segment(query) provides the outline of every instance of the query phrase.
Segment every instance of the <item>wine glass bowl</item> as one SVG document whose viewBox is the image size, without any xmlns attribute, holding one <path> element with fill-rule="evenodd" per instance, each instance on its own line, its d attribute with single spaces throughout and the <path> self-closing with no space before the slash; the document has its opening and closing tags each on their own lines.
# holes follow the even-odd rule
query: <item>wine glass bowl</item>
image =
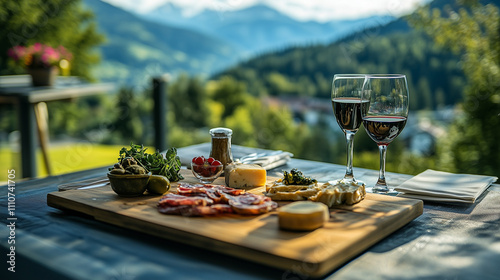
<svg viewBox="0 0 500 280">
<path fill-rule="evenodd" d="M 365 75 L 361 74 L 338 74 L 334 76 L 332 84 L 332 92 L 331 96 L 334 115 L 338 124 L 344 133 L 346 138 L 347 154 L 346 174 L 342 180 L 348 182 L 356 182 L 353 173 L 352 163 L 353 153 L 353 146 L 354 136 L 358 130 L 362 122 L 362 111 L 367 111 L 369 104 L 369 100 L 364 98 L 362 91 L 365 80 Z"/>
<path fill-rule="evenodd" d="M 368 135 L 378 146 L 380 155 L 380 168 L 378 180 L 372 190 L 374 192 L 386 193 L 390 191 L 385 179 L 385 160 L 387 147 L 402 131 L 406 125 L 409 109 L 409 92 L 405 75 L 397 74 L 380 74 L 375 75 L 367 75 L 363 88 L 363 99 L 369 100 L 369 105 L 367 110 L 362 110 L 362 114 L 363 124 Z"/>
</svg>

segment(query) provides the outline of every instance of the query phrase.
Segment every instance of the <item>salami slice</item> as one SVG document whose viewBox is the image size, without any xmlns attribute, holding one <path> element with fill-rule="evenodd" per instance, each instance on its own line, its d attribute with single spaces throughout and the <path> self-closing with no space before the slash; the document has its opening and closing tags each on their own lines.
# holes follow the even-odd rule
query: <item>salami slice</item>
<svg viewBox="0 0 500 280">
<path fill-rule="evenodd" d="M 227 213 L 235 213 L 249 215 L 255 215 L 265 213 L 277 208 L 277 203 L 273 201 L 269 198 L 264 196 L 247 193 L 244 190 L 231 188 L 220 185 L 209 185 L 180 183 L 177 189 L 177 194 L 167 194 L 162 197 L 158 204 L 158 211 L 165 214 L 171 214 L 187 216 L 210 216 Z"/>
<path fill-rule="evenodd" d="M 229 204 L 233 209 L 236 213 L 240 214 L 249 215 L 256 215 L 266 213 L 277 208 L 278 204 L 270 199 L 270 198 L 253 194 L 246 193 L 245 195 L 237 196 L 230 200 Z"/>
<path fill-rule="evenodd" d="M 204 206 L 213 204 L 213 200 L 210 199 L 205 197 L 195 196 L 186 196 L 174 194 L 166 194 L 160 199 L 159 204 L 160 205 L 176 206 L 183 205 Z"/>
</svg>

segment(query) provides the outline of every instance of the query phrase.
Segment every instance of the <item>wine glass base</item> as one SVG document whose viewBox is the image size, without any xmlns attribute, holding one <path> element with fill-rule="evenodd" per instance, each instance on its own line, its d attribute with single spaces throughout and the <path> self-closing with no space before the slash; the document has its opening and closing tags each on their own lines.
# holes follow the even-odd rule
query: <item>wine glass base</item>
<svg viewBox="0 0 500 280">
<path fill-rule="evenodd" d="M 376 193 L 386 193 L 390 191 L 390 189 L 385 185 L 375 185 L 372 189 L 373 192 Z"/>
<path fill-rule="evenodd" d="M 378 186 L 372 186 L 374 187 L 370 187 L 366 188 L 366 192 L 372 193 L 381 194 L 392 196 L 395 196 L 400 193 L 396 191 L 392 188 L 386 187 L 385 188 Z"/>
</svg>

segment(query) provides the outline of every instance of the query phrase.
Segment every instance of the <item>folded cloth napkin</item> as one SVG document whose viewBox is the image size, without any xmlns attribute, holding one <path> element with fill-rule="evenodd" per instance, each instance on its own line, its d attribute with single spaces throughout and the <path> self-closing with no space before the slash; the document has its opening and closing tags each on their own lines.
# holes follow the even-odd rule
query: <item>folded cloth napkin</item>
<svg viewBox="0 0 500 280">
<path fill-rule="evenodd" d="M 412 178 L 394 189 L 399 192 L 398 196 L 413 198 L 431 201 L 446 202 L 457 202 L 474 203 L 477 198 L 486 190 L 488 186 L 495 182 L 498 178 L 493 176 L 489 176 L 462 174 L 456 174 L 432 170 L 428 169 Z"/>
<path fill-rule="evenodd" d="M 268 170 L 284 165 L 293 157 L 292 153 L 280 151 L 275 151 L 266 155 L 265 153 L 261 155 L 257 154 L 255 157 L 241 158 L 241 162 L 249 164 L 256 164 L 261 166 L 265 169 Z"/>
</svg>

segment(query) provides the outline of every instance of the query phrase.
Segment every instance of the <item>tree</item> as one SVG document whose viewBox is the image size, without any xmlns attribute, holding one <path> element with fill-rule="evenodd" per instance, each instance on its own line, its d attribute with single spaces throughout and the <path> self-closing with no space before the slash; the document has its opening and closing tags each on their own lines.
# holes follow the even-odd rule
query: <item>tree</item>
<svg viewBox="0 0 500 280">
<path fill-rule="evenodd" d="M 117 111 L 117 115 L 115 120 L 113 123 L 113 128 L 120 134 L 121 138 L 126 140 L 125 142 L 143 143 L 141 136 L 143 133 L 143 126 L 140 117 L 138 108 L 139 104 L 139 100 L 135 95 L 133 89 L 123 87 L 118 94 L 116 103 Z"/>
<path fill-rule="evenodd" d="M 16 1 L 0 0 L 0 74 L 19 74 L 25 72 L 21 67 L 8 64 L 7 49 L 17 45 L 29 45 L 39 42 L 57 47 L 61 45 L 68 49 L 73 55 L 73 60 L 71 64 L 71 74 L 91 79 L 91 66 L 99 62 L 99 57 L 93 48 L 104 41 L 104 37 L 98 33 L 91 12 L 84 10 L 79 0 L 47 0 L 43 1 L 23 0 Z"/>
<path fill-rule="evenodd" d="M 214 100 L 224 105 L 224 111 L 222 117 L 225 118 L 231 115 L 241 106 L 245 105 L 248 95 L 245 84 L 241 82 L 237 81 L 231 77 L 222 77 L 215 85 L 211 94 Z"/>
<path fill-rule="evenodd" d="M 463 67 L 468 83 L 464 90 L 465 94 L 465 100 L 462 105 L 464 117 L 457 120 L 450 129 L 448 138 L 442 142 L 439 148 L 442 166 L 452 171 L 495 175 L 500 176 L 500 146 L 497 141 L 500 137 L 500 67 L 500 22 L 499 9 L 492 4 L 483 5 L 477 0 L 464 0 L 455 7 L 447 6 L 443 15 L 438 9 L 431 10 L 427 7 L 418 10 L 410 20 L 414 26 L 424 29 L 435 41 L 439 45 L 450 49 L 456 53 L 460 54 Z"/>
<path fill-rule="evenodd" d="M 169 109 L 174 113 L 175 123 L 181 127 L 190 128 L 198 128 L 206 126 L 208 119 L 208 115 L 207 96 L 203 81 L 198 77 L 190 77 L 186 74 L 181 74 L 179 78 L 170 85 L 168 93 L 168 101 L 170 105 Z"/>
</svg>

